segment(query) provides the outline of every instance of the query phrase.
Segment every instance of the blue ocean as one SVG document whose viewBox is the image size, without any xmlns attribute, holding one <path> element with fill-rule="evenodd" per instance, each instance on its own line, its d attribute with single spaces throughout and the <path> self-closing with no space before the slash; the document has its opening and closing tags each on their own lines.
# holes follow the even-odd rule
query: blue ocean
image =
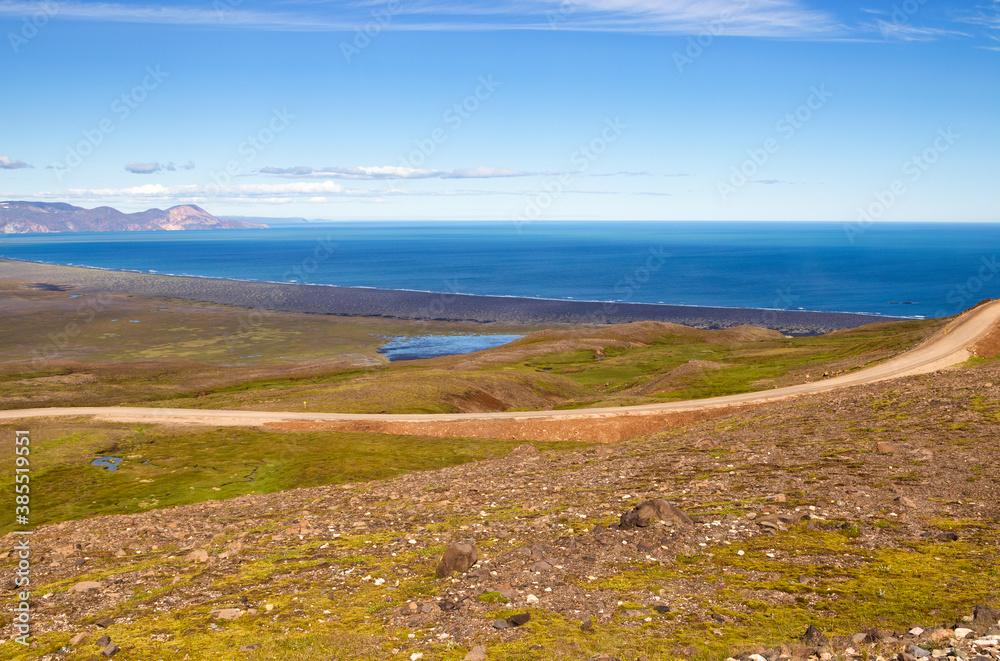
<svg viewBox="0 0 1000 661">
<path fill-rule="evenodd" d="M 256 230 L 11 235 L 0 238 L 0 255 L 16 259 L 158 273 L 266 281 L 556 299 L 851 312 L 896 316 L 925 317 L 951 315 L 983 299 L 1000 296 L 997 255 L 1000 250 L 1000 224 L 918 223 L 881 223 L 862 230 L 839 223 L 753 222 L 540 222 L 519 226 L 509 222 L 341 222 Z"/>
</svg>

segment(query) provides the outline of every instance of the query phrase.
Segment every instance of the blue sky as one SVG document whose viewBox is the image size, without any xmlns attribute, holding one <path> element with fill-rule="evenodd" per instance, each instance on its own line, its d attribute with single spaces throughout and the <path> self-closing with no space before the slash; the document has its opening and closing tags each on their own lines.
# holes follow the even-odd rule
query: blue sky
<svg viewBox="0 0 1000 661">
<path fill-rule="evenodd" d="M 817 0 L 524 0 L 506 3 L 386 0 L 360 2 L 216 0 L 152 4 L 75 1 L 0 2 L 4 98 L 0 144 L 0 197 L 114 206 L 129 211 L 195 202 L 213 213 L 339 219 L 703 219 L 879 221 L 906 220 L 997 221 L 1000 207 L 1000 0 L 874 0 L 853 5 Z"/>
</svg>

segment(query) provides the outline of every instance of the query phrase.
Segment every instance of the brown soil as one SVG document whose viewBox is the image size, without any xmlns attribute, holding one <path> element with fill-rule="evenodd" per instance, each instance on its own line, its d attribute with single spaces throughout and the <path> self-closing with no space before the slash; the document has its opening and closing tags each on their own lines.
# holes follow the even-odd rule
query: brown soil
<svg viewBox="0 0 1000 661">
<path fill-rule="evenodd" d="M 1000 325 L 992 330 L 969 348 L 970 352 L 975 356 L 981 358 L 993 358 L 1000 355 Z"/>
<path fill-rule="evenodd" d="M 730 616 L 719 617 L 719 603 L 744 614 L 756 609 L 795 607 L 828 632 L 850 633 L 875 625 L 899 639 L 899 647 L 880 650 L 886 659 L 918 639 L 905 631 L 912 625 L 952 624 L 984 597 L 983 585 L 966 595 L 947 585 L 924 585 L 918 572 L 907 580 L 940 601 L 913 622 L 891 624 L 833 620 L 828 602 L 851 599 L 855 573 L 895 569 L 869 566 L 871 556 L 888 549 L 926 548 L 936 562 L 954 562 L 954 578 L 995 562 L 1000 529 L 1000 448 L 995 441 L 1000 405 L 1000 364 L 993 362 L 973 368 L 913 377 L 769 405 L 614 446 L 588 447 L 564 455 L 526 447 L 503 458 L 365 484 L 329 486 L 38 527 L 32 537 L 32 585 L 55 586 L 33 611 L 35 636 L 64 641 L 79 630 L 101 635 L 96 620 L 112 617 L 108 633 L 120 640 L 160 616 L 183 621 L 180 631 L 205 631 L 215 607 L 252 608 L 246 642 L 262 642 L 266 647 L 244 658 L 263 659 L 271 641 L 296 634 L 287 619 L 305 613 L 336 630 L 337 616 L 307 612 L 319 586 L 334 599 L 369 598 L 372 577 L 386 577 L 383 607 L 372 609 L 364 624 L 385 626 L 384 643 L 401 647 L 399 659 L 419 652 L 438 659 L 445 646 L 433 634 L 445 630 L 455 645 L 493 645 L 521 640 L 548 642 L 549 614 L 572 623 L 594 618 L 596 631 L 613 632 L 626 647 L 657 639 L 656 659 L 693 656 L 674 636 L 697 627 L 697 645 L 736 626 Z M 678 503 L 695 521 L 695 527 L 657 526 L 636 530 L 603 529 L 639 501 L 656 496 Z M 469 539 L 480 548 L 479 567 L 450 581 L 431 579 L 443 543 Z M 713 562 L 713 554 L 748 547 L 765 569 L 728 571 Z M 202 658 L 184 635 L 166 638 L 152 658 Z M 532 608 L 532 626 L 498 631 L 492 625 L 498 612 Z M 837 554 L 817 542 L 848 527 L 851 553 Z M 368 568 L 342 539 L 379 536 L 363 549 Z M 84 578 L 99 580 L 100 588 L 81 594 L 65 589 Z M 803 629 L 769 633 L 769 644 L 793 642 Z M 949 560 L 947 548 L 971 548 L 977 561 Z M 767 567 L 800 566 L 790 582 Z M 566 647 L 551 651 L 560 658 L 593 658 Z M 835 657 L 854 644 L 839 637 L 830 642 Z M 12 577 L 16 559 L 6 552 L 0 570 Z M 478 597 L 499 591 L 510 604 L 488 603 Z M 392 584 L 421 586 L 400 599 Z M 269 569 L 240 578 L 251 563 L 264 563 Z M 659 617 L 654 606 L 669 606 L 671 618 Z M 273 615 L 262 610 L 271 601 L 283 604 Z M 812 651 L 796 647 L 795 658 L 806 659 Z M 411 552 L 433 548 L 424 559 Z M 187 555 L 200 549 L 203 563 Z M 1 545 L 12 548 L 12 534 Z"/>
</svg>

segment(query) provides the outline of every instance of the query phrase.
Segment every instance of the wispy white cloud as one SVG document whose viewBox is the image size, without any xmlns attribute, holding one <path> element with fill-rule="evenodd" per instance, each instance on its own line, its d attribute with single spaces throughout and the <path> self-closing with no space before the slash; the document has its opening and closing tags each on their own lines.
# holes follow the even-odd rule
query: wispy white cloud
<svg viewBox="0 0 1000 661">
<path fill-rule="evenodd" d="M 125 167 L 125 171 L 136 174 L 151 174 L 161 172 L 164 168 L 159 162 L 145 163 L 130 161 Z"/>
<path fill-rule="evenodd" d="M 786 185 L 792 185 L 796 183 L 796 182 L 789 181 L 776 178 L 769 178 L 765 179 L 750 180 L 750 184 L 751 183 L 762 185 L 775 185 L 779 184 Z"/>
<path fill-rule="evenodd" d="M 620 176 L 627 177 L 639 177 L 643 176 L 650 177 L 685 177 L 691 175 L 688 173 L 656 173 L 648 171 L 616 171 L 618 172 L 600 173 L 591 173 L 584 176 L 597 177 L 616 177 Z"/>
<path fill-rule="evenodd" d="M 149 184 L 121 188 L 75 189 L 42 192 L 35 195 L 38 199 L 126 203 L 179 203 L 248 202 L 268 204 L 303 203 L 321 203 L 339 199 L 353 199 L 359 201 L 375 201 L 395 197 L 439 197 L 498 196 L 519 197 L 533 193 L 525 190 L 496 191 L 492 190 L 453 190 L 417 191 L 394 188 L 382 189 L 350 189 L 335 181 L 299 181 L 276 184 L 248 184 L 221 186 L 188 184 L 167 186 L 160 184 Z M 623 192 L 619 191 L 574 190 L 567 194 L 604 195 L 670 195 L 661 191 Z"/>
<path fill-rule="evenodd" d="M 912 25 L 893 21 L 879 20 L 867 27 L 871 30 L 877 30 L 884 38 L 905 41 L 934 41 L 946 37 L 972 37 L 970 33 L 957 30 Z"/>
<path fill-rule="evenodd" d="M 261 168 L 258 173 L 287 178 L 330 178 L 354 180 L 392 180 L 441 178 L 439 179 L 495 178 L 527 176 L 535 173 L 486 166 L 446 171 L 423 169 L 401 166 L 324 167 L 316 169 L 306 166 L 295 166 L 286 168 L 270 167 Z"/>
<path fill-rule="evenodd" d="M 193 161 L 178 166 L 171 162 L 164 164 L 160 164 L 159 162 L 145 163 L 130 161 L 125 167 L 125 171 L 136 174 L 152 174 L 167 171 L 173 172 L 179 169 L 188 170 L 194 169 L 195 165 Z"/>
<path fill-rule="evenodd" d="M 397 11 L 388 11 L 386 3 L 300 0 L 283 3 L 280 10 L 262 10 L 224 2 L 185 5 L 169 4 L 141 4 L 68 0 L 59 3 L 59 17 L 66 19 L 112 22 L 190 25 L 276 31 L 353 31 L 375 20 L 385 30 L 475 31 L 480 30 L 535 30 L 550 29 L 681 34 L 694 34 L 709 30 L 736 36 L 793 37 L 828 36 L 842 31 L 839 22 L 827 11 L 811 8 L 802 0 L 517 0 L 501 4 L 484 0 L 413 0 L 399 4 Z M 31 16 L 37 9 L 37 4 L 23 0 L 0 0 L 0 16 Z"/>
<path fill-rule="evenodd" d="M 966 24 L 976 26 L 983 29 L 982 34 L 991 40 L 1000 41 L 1000 0 L 994 0 L 984 3 L 978 3 L 969 10 L 963 13 L 957 20 Z M 991 46 L 979 46 L 987 50 L 998 50 L 998 48 Z"/>
<path fill-rule="evenodd" d="M 210 26 L 267 30 L 309 30 L 312 19 L 308 15 L 285 12 L 268 12 L 242 8 L 224 2 L 187 5 L 92 2 L 67 0 L 57 3 L 57 14 L 60 19 L 68 19 L 107 22 Z M 22 17 L 34 15 L 40 9 L 36 1 L 14 0 L 2 0 L 0 4 L 0 16 Z M 349 24 L 326 23 L 314 26 L 310 29 L 349 29 Z"/>
<path fill-rule="evenodd" d="M 213 197 L 249 199 L 257 197 L 298 197 L 321 194 L 343 194 L 345 190 L 342 185 L 332 181 L 323 182 L 301 182 L 277 184 L 248 184 L 221 186 L 186 184 L 166 186 L 161 184 L 149 184 L 120 188 L 84 189 L 68 189 L 64 191 L 42 193 L 42 197 L 51 198 L 67 197 L 74 198 L 143 198 L 170 199 L 186 197 L 201 199 Z"/>
<path fill-rule="evenodd" d="M 527 176 L 535 173 L 533 173 L 501 168 L 485 166 L 480 167 L 456 169 L 449 172 L 441 173 L 441 178 L 449 179 L 488 178 L 499 178 Z"/>
<path fill-rule="evenodd" d="M 20 160 L 14 160 L 6 155 L 0 155 L 0 169 L 20 169 L 31 168 L 34 167 Z"/>
</svg>

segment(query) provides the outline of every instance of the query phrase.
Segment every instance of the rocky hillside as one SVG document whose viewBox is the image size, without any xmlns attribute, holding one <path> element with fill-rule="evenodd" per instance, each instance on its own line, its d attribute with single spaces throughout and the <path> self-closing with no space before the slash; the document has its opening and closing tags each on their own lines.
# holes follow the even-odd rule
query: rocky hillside
<svg viewBox="0 0 1000 661">
<path fill-rule="evenodd" d="M 155 208 L 140 212 L 127 214 L 107 206 L 87 209 L 64 203 L 51 203 L 16 201 L 0 202 L 0 233 L 8 234 L 25 233 L 86 232 L 226 229 L 263 228 L 267 225 L 239 220 L 219 219 L 195 205 L 178 205 L 165 210 Z"/>
<path fill-rule="evenodd" d="M 505 457 L 366 483 L 347 483 L 161 509 L 36 527 L 31 539 L 32 644 L 4 658 L 88 661 L 101 654 L 118 659 L 344 659 L 665 661 L 681 658 L 750 661 L 912 660 L 995 661 L 1000 658 L 998 469 L 1000 456 L 994 436 L 1000 414 L 1000 364 L 993 362 L 773 405 L 618 444 L 551 451 L 543 444 L 522 446 Z M 13 578 L 18 560 L 13 533 L 2 539 L 0 573 Z M 12 614 L 0 612 L 0 626 L 11 633 Z"/>
</svg>

